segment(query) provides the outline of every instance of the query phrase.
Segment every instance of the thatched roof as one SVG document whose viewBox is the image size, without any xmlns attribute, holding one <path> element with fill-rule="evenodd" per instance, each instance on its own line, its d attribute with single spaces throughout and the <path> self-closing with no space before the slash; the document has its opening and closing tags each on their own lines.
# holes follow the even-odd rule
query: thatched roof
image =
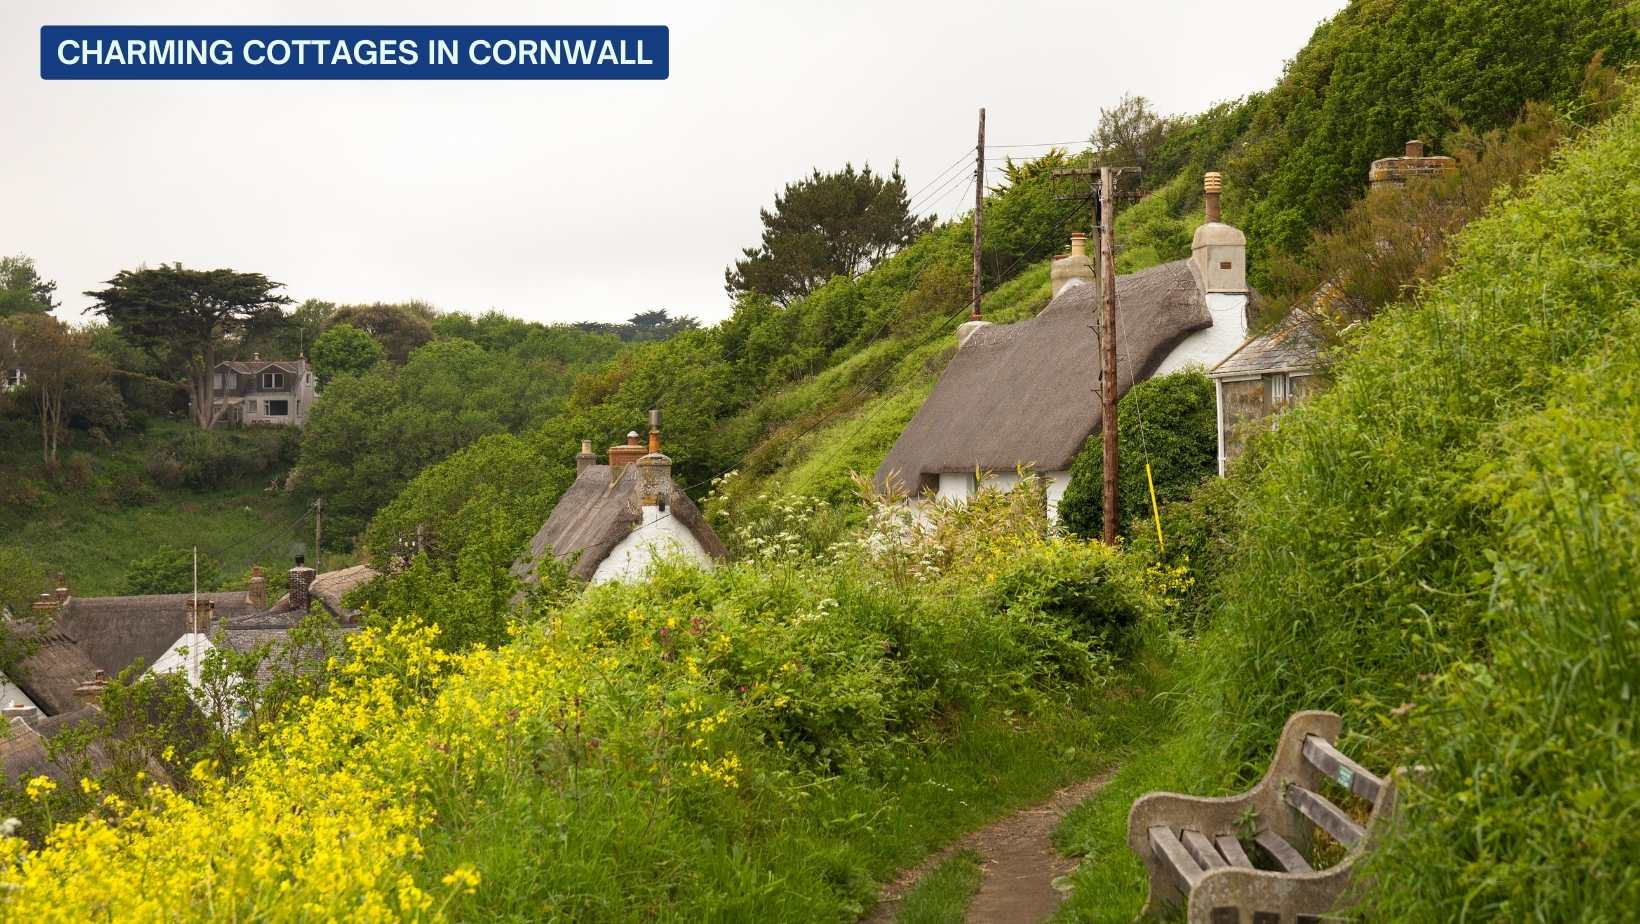
<svg viewBox="0 0 1640 924">
<path fill-rule="evenodd" d="M 176 594 L 104 597 L 70 597 L 59 610 L 56 617 L 56 626 L 75 640 L 95 665 L 115 676 L 138 660 L 149 666 L 183 634 L 192 628 L 188 609 L 192 594 Z M 213 601 L 215 617 L 220 620 L 257 612 L 244 590 L 200 593 L 199 599 Z"/>
<path fill-rule="evenodd" d="M 1249 339 L 1212 369 L 1209 374 L 1215 378 L 1276 372 L 1305 371 L 1313 370 L 1318 364 L 1325 341 L 1319 321 L 1307 311 L 1295 308 L 1286 318 L 1264 333 Z"/>
<path fill-rule="evenodd" d="M 1099 394 L 1101 300 L 1098 286 L 1082 284 L 1063 289 L 1035 319 L 980 328 L 958 350 L 934 389 L 878 468 L 875 480 L 881 490 L 895 474 L 901 489 L 915 493 L 922 474 L 946 472 L 1011 471 L 1025 464 L 1041 472 L 1067 470 L 1089 434 L 1099 427 L 1102 417 Z M 1118 394 L 1125 393 L 1134 381 L 1149 377 L 1173 348 L 1192 333 L 1213 325 L 1192 260 L 1180 260 L 1117 278 L 1118 318 Z"/>
<path fill-rule="evenodd" d="M 83 705 L 71 712 L 39 719 L 32 726 L 20 718 L 11 720 L 0 732 L 0 768 L 8 781 L 21 777 L 46 776 L 62 785 L 75 784 L 67 769 L 54 762 L 49 755 L 47 741 L 57 734 L 86 722 L 104 722 L 104 717 L 100 710 L 88 705 Z M 94 740 L 84 753 L 94 770 L 105 770 L 112 762 L 105 749 Z"/>
<path fill-rule="evenodd" d="M 11 679 L 46 716 L 53 716 L 75 711 L 84 705 L 74 692 L 80 684 L 93 678 L 98 668 L 73 637 L 59 630 L 47 628 L 37 631 L 37 644 L 31 654 L 20 663 Z"/>
<path fill-rule="evenodd" d="M 584 469 L 562 497 L 532 541 L 525 555 L 513 565 L 512 574 L 531 584 L 547 553 L 570 565 L 572 574 L 584 580 L 590 579 L 603 559 L 641 522 L 641 504 L 637 492 L 636 465 L 624 465 L 618 479 L 611 485 L 609 465 L 592 465 Z M 691 499 L 669 479 L 667 513 L 685 526 L 711 558 L 722 560 L 728 551 Z"/>
</svg>

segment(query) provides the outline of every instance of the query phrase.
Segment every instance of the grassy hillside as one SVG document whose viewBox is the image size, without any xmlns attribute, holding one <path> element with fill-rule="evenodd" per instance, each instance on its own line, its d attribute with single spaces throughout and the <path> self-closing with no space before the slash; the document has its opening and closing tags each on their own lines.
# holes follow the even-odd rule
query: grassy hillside
<svg viewBox="0 0 1640 924">
<path fill-rule="evenodd" d="M 97 445 L 81 434 L 78 447 L 64 452 L 58 469 L 49 472 L 41 465 L 28 428 L 13 422 L 9 431 L 18 438 L 0 441 L 0 495 L 0 544 L 23 551 L 41 570 L 42 590 L 46 576 L 62 571 L 77 594 L 118 594 L 129 563 L 162 547 L 199 548 L 202 556 L 216 563 L 226 585 L 242 586 L 241 578 L 256 563 L 273 572 L 287 569 L 294 550 L 311 551 L 314 524 L 306 502 L 273 489 L 290 464 L 281 434 L 223 434 L 223 440 L 237 449 L 200 462 L 203 468 L 192 476 L 198 487 L 176 480 L 189 477 L 175 472 L 176 449 L 196 437 L 195 428 L 178 421 L 154 421 L 145 432 L 117 435 L 108 445 Z"/>
<path fill-rule="evenodd" d="M 1335 370 L 1332 390 L 1284 417 L 1235 474 L 1218 526 L 1225 538 L 1208 628 L 1188 649 L 1177 738 L 1127 770 L 1112 795 L 1070 820 L 1065 841 L 1094 855 L 1067 920 L 1117 920 L 1137 906 L 1137 865 L 1119 848 L 1125 799 L 1150 788 L 1238 789 L 1262 771 L 1283 721 L 1295 709 L 1328 708 L 1344 714 L 1348 748 L 1376 767 L 1422 764 L 1431 770 L 1409 793 L 1406 815 L 1375 864 L 1384 886 L 1372 895 L 1379 915 L 1388 920 L 1616 920 L 1640 898 L 1639 841 L 1627 815 L 1640 796 L 1630 766 L 1639 754 L 1632 696 L 1640 681 L 1634 574 L 1640 573 L 1640 339 L 1640 188 L 1629 181 L 1640 164 L 1640 94 L 1631 94 L 1623 113 L 1558 158 L 1554 169 L 1461 234 L 1453 271 L 1367 328 Z"/>
</svg>

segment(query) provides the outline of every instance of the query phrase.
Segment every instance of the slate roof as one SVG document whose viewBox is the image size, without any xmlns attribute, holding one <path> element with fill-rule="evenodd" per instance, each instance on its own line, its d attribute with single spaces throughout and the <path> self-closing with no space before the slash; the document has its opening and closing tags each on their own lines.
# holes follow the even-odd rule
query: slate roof
<svg viewBox="0 0 1640 924">
<path fill-rule="evenodd" d="M 1035 319 L 977 329 L 956 353 L 935 387 L 888 454 L 874 476 L 879 489 L 886 489 L 891 475 L 897 477 L 901 489 L 915 492 L 923 473 L 988 471 L 1007 472 L 1027 464 L 1039 471 L 1067 470 L 1089 434 L 1100 426 L 1102 411 L 1097 391 L 1100 363 L 1098 324 L 1103 303 L 1097 286 L 1082 284 L 1063 289 Z M 1171 350 L 1192 333 L 1212 325 L 1194 264 L 1188 258 L 1117 277 L 1118 317 L 1118 394 L 1151 375 Z"/>
<path fill-rule="evenodd" d="M 285 361 L 221 361 L 217 365 L 218 370 L 225 367 L 237 373 L 254 375 L 268 369 L 276 369 L 296 375 L 300 373 L 303 362 L 299 360 Z"/>
<path fill-rule="evenodd" d="M 619 478 L 611 485 L 609 465 L 588 465 L 560 499 L 524 554 L 513 566 L 512 574 L 527 583 L 534 583 L 539 566 L 549 554 L 570 565 L 573 576 L 589 581 L 604 558 L 641 522 L 641 504 L 637 494 L 636 465 L 623 465 Z M 728 556 L 725 546 L 689 497 L 668 479 L 667 512 L 685 526 L 711 557 L 721 560 Z"/>
<path fill-rule="evenodd" d="M 1309 312 L 1295 308 L 1286 318 L 1264 333 L 1249 339 L 1213 368 L 1208 374 L 1215 378 L 1283 371 L 1307 371 L 1317 367 L 1325 341 L 1319 323 Z"/>
<path fill-rule="evenodd" d="M 191 593 L 104 597 L 68 597 L 56 615 L 56 626 L 78 643 L 90 661 L 113 677 L 137 661 L 150 666 L 180 636 L 191 629 L 188 609 Z M 250 602 L 244 590 L 202 593 L 198 596 L 215 604 L 215 617 L 219 620 L 255 613 L 258 608 Z"/>
</svg>

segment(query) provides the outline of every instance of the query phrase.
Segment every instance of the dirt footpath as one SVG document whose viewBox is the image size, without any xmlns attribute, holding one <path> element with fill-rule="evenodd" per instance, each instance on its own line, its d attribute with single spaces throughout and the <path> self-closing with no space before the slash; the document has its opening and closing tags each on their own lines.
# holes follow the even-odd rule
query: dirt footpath
<svg viewBox="0 0 1640 924">
<path fill-rule="evenodd" d="M 1062 897 L 1052 881 L 1074 870 L 1076 862 L 1060 855 L 1052 843 L 1051 833 L 1067 812 L 1105 785 L 1115 769 L 1060 790 L 1045 802 L 1026 808 L 966 836 L 903 873 L 884 890 L 879 902 L 863 920 L 863 924 L 892 924 L 900 902 L 925 873 L 956 852 L 966 849 L 975 851 L 982 859 L 983 881 L 965 916 L 968 924 L 1031 924 L 1045 919 L 1055 911 Z"/>
</svg>

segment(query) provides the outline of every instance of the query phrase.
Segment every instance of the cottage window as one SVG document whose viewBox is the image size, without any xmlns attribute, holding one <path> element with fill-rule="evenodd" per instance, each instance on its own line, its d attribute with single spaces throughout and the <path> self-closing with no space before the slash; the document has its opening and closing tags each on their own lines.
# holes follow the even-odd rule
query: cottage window
<svg viewBox="0 0 1640 924">
<path fill-rule="evenodd" d="M 918 496 L 937 495 L 939 490 L 939 477 L 938 473 L 921 473 L 918 491 Z"/>
<path fill-rule="evenodd" d="M 214 390 L 219 392 L 224 390 L 225 384 L 225 377 L 223 372 L 216 372 L 214 375 Z"/>
<path fill-rule="evenodd" d="M 261 387 L 265 390 L 283 390 L 284 386 L 284 374 L 281 372 L 263 372 L 261 376 Z"/>
<path fill-rule="evenodd" d="M 285 400 L 271 400 L 266 402 L 266 414 L 269 416 L 288 416 L 289 411 L 288 406 L 289 402 Z"/>
<path fill-rule="evenodd" d="M 1266 412 L 1274 411 L 1284 406 L 1290 398 L 1288 378 L 1286 373 L 1277 372 L 1266 374 L 1262 377 L 1264 386 L 1264 405 Z"/>
<path fill-rule="evenodd" d="M 6 371 L 5 384 L 5 388 L 16 388 L 21 386 L 26 379 L 25 373 L 19 368 L 13 368 Z"/>
</svg>

